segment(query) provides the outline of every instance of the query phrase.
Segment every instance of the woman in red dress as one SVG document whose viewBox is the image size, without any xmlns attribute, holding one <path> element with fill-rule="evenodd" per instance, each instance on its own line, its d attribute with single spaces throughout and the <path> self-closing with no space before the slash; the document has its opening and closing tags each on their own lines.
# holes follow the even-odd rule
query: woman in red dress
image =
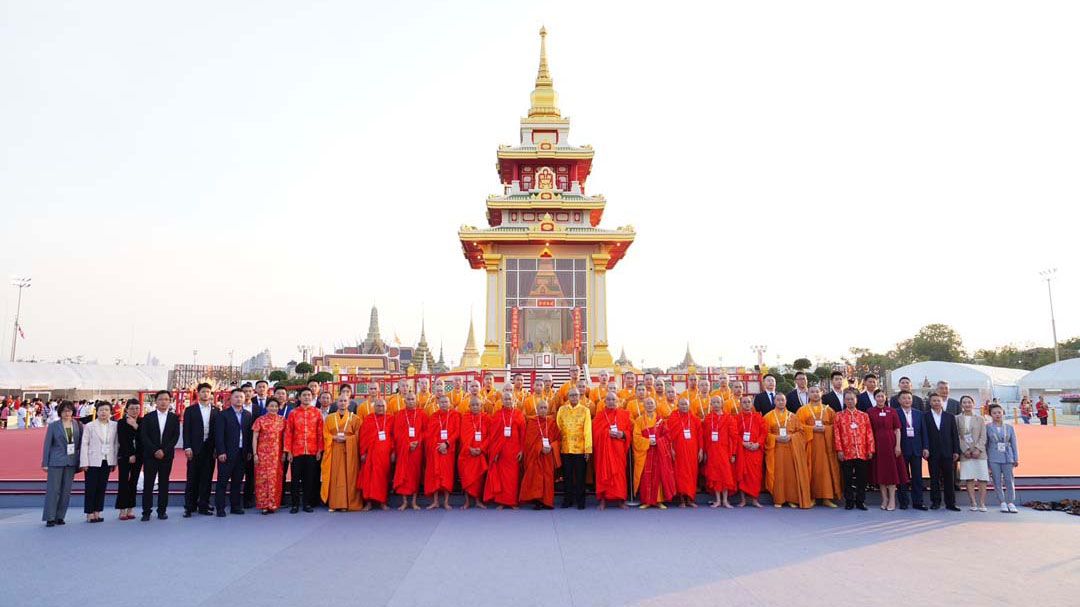
<svg viewBox="0 0 1080 607">
<path fill-rule="evenodd" d="M 885 392 L 879 389 L 874 392 L 875 406 L 868 413 L 876 447 L 870 466 L 870 483 L 878 485 L 881 493 L 882 509 L 892 511 L 895 507 L 896 485 L 909 482 L 902 456 L 899 433 L 901 427 L 899 417 L 895 410 L 888 406 Z"/>
<path fill-rule="evenodd" d="M 273 397 L 266 402 L 266 413 L 255 420 L 252 426 L 253 437 L 252 442 L 254 455 L 256 507 L 262 510 L 262 514 L 271 514 L 279 508 L 282 494 L 283 472 L 283 444 L 282 440 L 285 421 L 284 417 L 277 414 L 281 404 Z"/>
</svg>

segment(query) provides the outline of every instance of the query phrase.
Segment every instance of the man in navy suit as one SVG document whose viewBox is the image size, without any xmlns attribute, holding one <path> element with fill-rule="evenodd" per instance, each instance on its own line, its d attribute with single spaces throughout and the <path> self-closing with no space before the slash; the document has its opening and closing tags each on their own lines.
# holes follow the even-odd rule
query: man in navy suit
<svg viewBox="0 0 1080 607">
<path fill-rule="evenodd" d="M 900 378 L 898 383 L 899 393 L 890 399 L 890 406 L 899 410 L 901 407 L 899 399 L 899 395 L 905 391 L 911 393 L 912 401 L 911 407 L 914 409 L 924 413 L 928 411 L 928 407 L 923 399 L 912 392 L 911 379 L 905 376 Z"/>
<path fill-rule="evenodd" d="M 899 485 L 898 504 L 901 510 L 907 509 L 909 502 L 914 509 L 927 511 L 922 498 L 923 486 L 922 469 L 923 453 L 929 449 L 926 427 L 924 423 L 924 414 L 913 405 L 913 394 L 903 389 L 897 397 L 900 405 L 897 411 L 900 419 L 900 440 L 903 460 L 910 479 L 910 489 L 904 484 Z"/>
<path fill-rule="evenodd" d="M 755 395 L 754 400 L 754 407 L 760 414 L 764 415 L 775 408 L 774 401 L 776 393 L 776 377 L 770 373 L 765 375 L 763 379 L 763 391 Z"/>
<path fill-rule="evenodd" d="M 210 490 L 214 467 L 215 430 L 219 413 L 212 404 L 212 389 L 210 384 L 202 383 L 197 386 L 198 403 L 187 407 L 184 411 L 182 428 L 184 452 L 187 459 L 187 470 L 184 517 L 189 518 L 196 511 L 204 515 L 212 514 L 210 506 Z"/>
<path fill-rule="evenodd" d="M 233 389 L 230 395 L 230 407 L 221 412 L 215 432 L 215 447 L 218 463 L 218 476 L 215 499 L 217 516 L 225 517 L 226 491 L 229 491 L 231 514 L 244 514 L 243 503 L 243 477 L 245 463 L 252 458 L 251 440 L 253 419 L 252 414 L 244 409 L 244 392 L 240 389 Z"/>
<path fill-rule="evenodd" d="M 245 410 L 251 412 L 253 421 L 262 415 L 266 413 L 266 403 L 269 384 L 264 380 L 258 380 L 254 386 L 249 382 L 245 382 L 241 387 L 245 397 Z M 253 459 L 246 462 L 244 469 L 244 508 L 255 508 L 255 476 Z"/>
<path fill-rule="evenodd" d="M 931 411 L 923 417 L 927 436 L 928 448 L 922 455 L 927 458 L 930 475 L 931 509 L 936 510 L 940 508 L 943 494 L 946 508 L 951 511 L 960 511 L 955 502 L 954 474 L 955 466 L 961 452 L 958 432 L 955 417 L 943 409 L 943 397 L 936 393 L 930 396 Z"/>
<path fill-rule="evenodd" d="M 857 409 L 861 411 L 866 412 L 875 406 L 874 392 L 878 389 L 878 377 L 872 373 L 868 373 L 863 378 L 864 391 L 858 395 L 857 405 Z"/>
<path fill-rule="evenodd" d="M 839 371 L 833 371 L 830 377 L 831 389 L 825 393 L 822 400 L 836 412 L 840 412 L 843 408 L 844 386 L 844 382 L 845 378 L 843 373 Z"/>
</svg>

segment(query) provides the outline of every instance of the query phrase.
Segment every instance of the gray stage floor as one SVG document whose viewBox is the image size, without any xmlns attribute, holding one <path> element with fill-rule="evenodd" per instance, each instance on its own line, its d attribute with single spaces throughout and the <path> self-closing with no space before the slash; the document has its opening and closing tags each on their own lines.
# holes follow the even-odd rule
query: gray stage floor
<svg viewBox="0 0 1080 607">
<path fill-rule="evenodd" d="M 117 606 L 410 605 L 800 605 L 1080 605 L 1080 517 L 1022 509 L 1021 514 L 921 512 L 766 509 L 758 510 L 598 510 L 333 513 L 257 515 L 182 519 L 178 507 L 166 521 L 83 524 L 80 512 L 70 512 L 66 527 L 45 529 L 38 509 L 0 509 L 0 551 L 8 568 L 2 604 L 16 606 Z"/>
</svg>

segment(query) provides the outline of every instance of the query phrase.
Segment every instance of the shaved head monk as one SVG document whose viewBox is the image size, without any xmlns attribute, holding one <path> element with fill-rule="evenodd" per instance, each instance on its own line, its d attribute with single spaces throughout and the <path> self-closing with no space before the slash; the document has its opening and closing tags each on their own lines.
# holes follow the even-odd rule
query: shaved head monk
<svg viewBox="0 0 1080 607">
<path fill-rule="evenodd" d="M 595 491 L 600 510 L 605 509 L 608 501 L 619 501 L 622 509 L 626 508 L 625 502 L 628 488 L 626 472 L 627 468 L 627 457 L 632 435 L 632 427 L 627 411 L 618 408 L 617 395 L 613 391 L 607 393 L 603 406 L 597 413 L 593 421 L 593 460 L 595 467 Z"/>
<path fill-rule="evenodd" d="M 482 501 L 485 475 L 488 469 L 487 448 L 491 438 L 492 424 L 490 418 L 482 412 L 482 400 L 478 393 L 469 397 L 469 413 L 462 416 L 458 465 L 458 471 L 465 499 L 462 509 L 469 509 L 471 497 L 479 508 L 487 508 Z M 473 382 L 478 392 L 479 386 L 478 382 Z"/>
<path fill-rule="evenodd" d="M 428 418 L 424 435 L 425 459 L 424 489 L 427 494 L 433 497 L 433 502 L 427 509 L 434 509 L 440 507 L 440 496 L 443 501 L 443 507 L 447 510 L 451 509 L 449 497 L 454 485 L 455 471 L 455 453 L 460 431 L 460 413 L 451 409 L 449 395 L 440 391 L 437 395 L 437 410 Z"/>
<path fill-rule="evenodd" d="M 393 432 L 396 457 L 396 463 L 393 482 L 394 492 L 402 496 L 402 502 L 398 510 L 404 510 L 409 506 L 414 510 L 420 510 L 417 501 L 420 485 L 424 451 L 421 444 L 426 422 L 426 415 L 419 409 L 416 393 L 408 392 L 405 396 L 405 408 L 395 416 Z"/>
<path fill-rule="evenodd" d="M 552 509 L 554 505 L 554 484 L 556 470 L 562 465 L 559 450 L 561 435 L 554 417 L 550 415 L 547 401 L 542 399 L 536 403 L 536 416 L 526 421 L 525 432 L 523 473 L 519 496 L 519 502 L 532 502 L 534 509 Z"/>
<path fill-rule="evenodd" d="M 373 504 L 378 504 L 379 509 L 386 510 L 387 506 L 391 464 L 394 460 L 393 444 L 393 421 L 386 413 L 386 402 L 379 397 L 374 404 L 374 411 L 361 426 L 360 451 L 361 468 L 358 488 L 365 503 L 363 509 L 370 510 Z"/>
</svg>

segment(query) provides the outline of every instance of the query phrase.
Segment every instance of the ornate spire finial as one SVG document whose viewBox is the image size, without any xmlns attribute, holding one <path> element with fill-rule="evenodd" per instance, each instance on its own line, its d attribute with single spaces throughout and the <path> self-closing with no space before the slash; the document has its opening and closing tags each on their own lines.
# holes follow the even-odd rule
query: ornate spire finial
<svg viewBox="0 0 1080 607">
<path fill-rule="evenodd" d="M 528 113 L 528 118 L 549 118 L 560 119 L 561 115 L 557 107 L 557 95 L 553 87 L 553 83 L 548 66 L 546 51 L 546 28 L 540 27 L 540 54 L 539 65 L 534 89 L 531 95 L 531 106 Z"/>
</svg>

